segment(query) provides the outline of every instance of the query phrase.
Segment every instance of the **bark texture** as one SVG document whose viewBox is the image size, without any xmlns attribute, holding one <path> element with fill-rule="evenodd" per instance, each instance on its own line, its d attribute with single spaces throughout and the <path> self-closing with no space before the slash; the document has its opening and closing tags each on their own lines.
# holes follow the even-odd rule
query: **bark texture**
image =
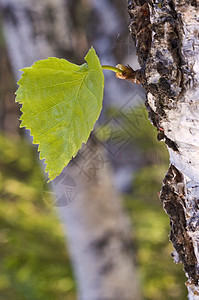
<svg viewBox="0 0 199 300">
<path fill-rule="evenodd" d="M 187 284 L 190 299 L 198 299 L 199 293 L 199 215 L 198 205 L 199 195 L 199 95 L 199 2 L 194 0 L 166 0 L 160 1 L 128 0 L 128 8 L 131 19 L 130 30 L 132 36 L 136 43 L 138 58 L 141 68 L 137 73 L 147 93 L 146 105 L 148 109 L 150 119 L 158 131 L 158 139 L 166 142 L 169 151 L 171 164 L 164 180 L 160 197 L 163 203 L 164 208 L 170 217 L 172 227 L 170 238 L 175 249 L 173 254 L 175 261 L 183 263 L 185 272 L 188 278 Z"/>
<path fill-rule="evenodd" d="M 62 173 L 60 178 L 64 189 L 74 181 L 76 181 L 77 195 L 70 207 L 66 206 L 68 193 L 63 194 L 59 184 L 54 183 L 57 196 L 61 203 L 57 203 L 59 216 L 69 237 L 69 246 L 79 287 L 79 299 L 84 300 L 137 300 L 141 300 L 133 255 L 133 250 L 129 223 L 121 207 L 121 202 L 112 182 L 111 172 L 107 163 L 98 173 L 93 175 L 93 181 L 86 184 L 82 172 L 74 166 L 67 170 L 69 177 Z M 85 21 L 88 17 L 87 13 L 91 11 L 92 1 L 84 1 L 44 0 L 40 1 L 30 0 L 0 0 L 4 31 L 9 53 L 16 78 L 19 79 L 20 74 L 18 70 L 25 66 L 29 66 L 36 60 L 52 56 L 71 58 L 83 56 L 88 49 L 85 34 L 82 29 Z M 85 13 L 82 19 L 78 19 L 77 31 L 75 31 L 75 17 L 78 10 Z M 69 182 L 64 182 L 62 178 L 70 178 Z M 103 1 L 106 5 L 110 7 L 109 1 Z M 95 7 L 99 8 L 98 2 L 94 1 Z M 114 12 L 109 11 L 108 11 L 114 19 Z M 76 46 L 78 54 L 74 54 Z M 104 32 L 103 37 L 108 40 Z"/>
</svg>

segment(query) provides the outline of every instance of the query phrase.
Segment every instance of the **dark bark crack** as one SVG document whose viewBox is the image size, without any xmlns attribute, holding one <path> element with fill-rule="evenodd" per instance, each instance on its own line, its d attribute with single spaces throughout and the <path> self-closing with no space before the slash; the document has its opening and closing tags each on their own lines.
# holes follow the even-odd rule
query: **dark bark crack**
<svg viewBox="0 0 199 300">
<path fill-rule="evenodd" d="M 173 165 L 171 165 L 163 181 L 163 186 L 161 191 L 160 198 L 163 204 L 164 209 L 170 218 L 170 224 L 171 228 L 170 239 L 172 242 L 174 247 L 177 252 L 180 260 L 176 262 L 182 262 L 185 271 L 188 275 L 191 280 L 194 284 L 198 285 L 199 276 L 196 271 L 197 269 L 197 262 L 191 237 L 188 233 L 188 231 L 185 214 L 186 203 L 185 202 L 184 181 L 182 173 Z"/>
<path fill-rule="evenodd" d="M 136 44 L 136 49 L 138 57 L 138 60 L 141 66 L 143 82 L 141 82 L 147 93 L 151 93 L 155 99 L 156 112 L 154 112 L 154 118 L 152 115 L 152 110 L 148 115 L 156 128 L 166 116 L 165 110 L 173 109 L 177 102 L 184 92 L 185 79 L 183 74 L 187 74 L 187 78 L 190 78 L 190 72 L 186 65 L 185 60 L 182 54 L 182 30 L 183 30 L 181 17 L 177 12 L 173 1 L 169 0 L 159 3 L 153 3 L 149 1 L 130 0 L 132 1 L 128 1 L 128 9 L 131 20 L 130 26 L 129 26 L 131 35 Z M 150 17 L 150 12 L 157 6 L 161 8 L 161 12 L 153 25 L 151 24 Z M 152 70 L 160 75 L 158 82 L 148 83 L 146 79 L 151 71 Z M 151 53 L 151 47 L 154 47 L 154 42 L 158 42 L 160 46 L 158 49 L 154 48 L 156 52 L 154 58 L 154 53 Z M 169 53 L 170 57 L 165 57 L 165 50 Z M 158 124 L 153 120 L 158 118 Z"/>
<path fill-rule="evenodd" d="M 131 18 L 131 23 L 129 27 L 131 34 L 132 37 L 136 44 L 136 48 L 138 56 L 138 60 L 142 68 L 145 65 L 151 45 L 151 34 L 152 34 L 150 26 L 150 15 L 148 3 L 145 1 L 138 1 L 137 0 L 138 4 L 133 1 L 129 1 L 128 4 L 129 13 Z"/>
</svg>

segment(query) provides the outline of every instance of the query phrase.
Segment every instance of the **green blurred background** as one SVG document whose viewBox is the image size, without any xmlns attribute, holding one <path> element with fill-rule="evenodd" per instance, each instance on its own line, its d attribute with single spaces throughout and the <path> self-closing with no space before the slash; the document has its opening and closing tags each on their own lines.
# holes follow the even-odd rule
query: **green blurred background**
<svg viewBox="0 0 199 300">
<path fill-rule="evenodd" d="M 66 299 L 71 300 L 76 299 L 76 288 L 69 257 L 66 250 L 65 239 L 60 225 L 52 206 L 48 205 L 48 201 L 44 201 L 42 197 L 43 186 L 45 179 L 40 169 L 36 148 L 31 146 L 23 136 L 10 136 L 1 131 L 0 140 L 0 259 L 0 299 L 21 300 L 57 300 Z M 163 178 L 168 166 L 167 151 L 162 143 L 156 141 L 156 132 L 148 120 L 145 109 L 140 108 L 145 115 L 139 129 L 134 136 L 134 141 L 144 157 L 148 156 L 154 159 L 147 165 L 139 169 L 134 175 L 131 193 L 123 195 L 125 207 L 132 220 L 132 236 L 135 246 L 136 259 L 144 298 L 148 300 L 186 299 L 185 279 L 181 265 L 174 265 L 170 254 L 173 250 L 168 238 L 169 232 L 169 220 L 163 210 L 157 194 L 161 187 L 161 178 Z"/>
</svg>

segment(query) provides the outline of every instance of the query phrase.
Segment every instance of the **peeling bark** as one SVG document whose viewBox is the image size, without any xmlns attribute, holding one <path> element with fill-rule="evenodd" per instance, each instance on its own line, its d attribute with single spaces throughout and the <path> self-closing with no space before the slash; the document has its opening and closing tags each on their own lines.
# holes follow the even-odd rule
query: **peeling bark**
<svg viewBox="0 0 199 300">
<path fill-rule="evenodd" d="M 188 278 L 187 285 L 190 299 L 196 299 L 199 295 L 199 255 L 198 250 L 199 232 L 198 209 L 199 187 L 199 95 L 199 2 L 194 0 L 166 0 L 160 1 L 128 0 L 128 8 L 131 19 L 130 30 L 132 36 L 136 43 L 137 53 L 142 73 L 142 82 L 147 94 L 146 104 L 150 119 L 158 131 L 158 138 L 166 143 L 169 151 L 171 164 L 164 181 L 161 193 L 161 198 L 163 205 L 171 220 L 171 233 L 170 237 L 175 249 L 175 260 L 183 263 L 185 272 Z"/>
<path fill-rule="evenodd" d="M 171 165 L 165 177 L 160 197 L 163 203 L 163 206 L 166 212 L 170 216 L 171 226 L 171 231 L 170 238 L 176 250 L 173 254 L 174 259 L 176 263 L 181 262 L 184 264 L 184 269 L 195 284 L 197 284 L 198 277 L 197 270 L 195 267 L 197 263 L 196 255 L 195 254 L 192 240 L 189 235 L 187 229 L 186 215 L 185 215 L 187 203 L 186 202 L 186 198 L 185 189 L 186 187 L 183 175 L 174 165 Z"/>
</svg>

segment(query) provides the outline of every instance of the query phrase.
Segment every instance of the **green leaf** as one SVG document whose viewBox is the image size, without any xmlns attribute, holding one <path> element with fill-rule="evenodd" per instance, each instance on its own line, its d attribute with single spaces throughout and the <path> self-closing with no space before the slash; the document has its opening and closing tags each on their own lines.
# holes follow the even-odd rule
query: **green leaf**
<svg viewBox="0 0 199 300">
<path fill-rule="evenodd" d="M 83 144 L 87 141 L 90 134 L 96 121 L 99 117 L 102 107 L 104 83 L 104 76 L 100 62 L 95 50 L 91 48 L 85 58 L 87 63 L 80 66 L 71 63 L 66 60 L 52 57 L 45 60 L 37 61 L 30 67 L 22 69 L 23 73 L 21 78 L 18 83 L 19 87 L 16 93 L 16 101 L 22 105 L 21 127 L 25 127 L 30 130 L 34 144 L 39 144 L 38 151 L 40 151 L 40 159 L 45 159 L 46 167 L 50 180 L 54 179 L 77 153 Z"/>
</svg>

